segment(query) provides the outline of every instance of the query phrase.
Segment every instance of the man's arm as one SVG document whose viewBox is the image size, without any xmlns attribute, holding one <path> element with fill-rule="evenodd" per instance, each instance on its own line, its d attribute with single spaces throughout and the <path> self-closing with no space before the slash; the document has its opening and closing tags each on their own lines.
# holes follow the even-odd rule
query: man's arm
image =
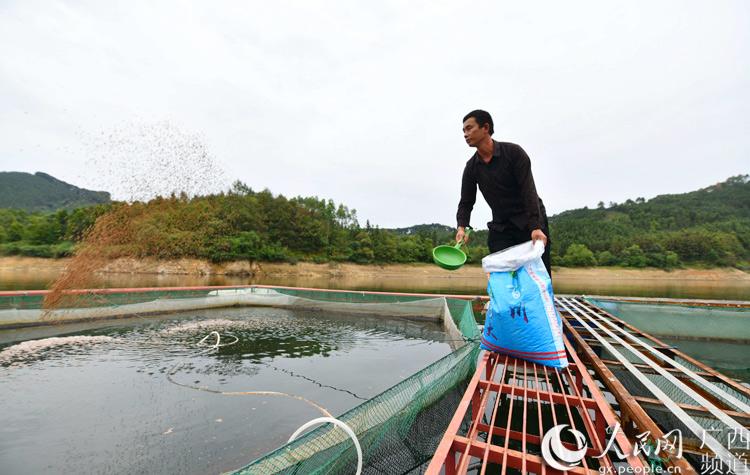
<svg viewBox="0 0 750 475">
<path fill-rule="evenodd" d="M 541 240 L 546 244 L 546 237 L 541 230 L 541 214 L 539 206 L 539 199 L 536 190 L 531 168 L 530 159 L 524 150 L 520 146 L 516 145 L 516 158 L 514 161 L 514 171 L 516 179 L 519 185 L 522 199 L 528 218 L 528 223 L 532 241 Z"/>
<path fill-rule="evenodd" d="M 456 241 L 463 241 L 465 238 L 465 227 L 469 226 L 471 213 L 476 200 L 476 180 L 473 174 L 469 163 L 467 163 L 462 176 L 461 195 L 456 216 L 458 229 L 456 237 Z"/>
</svg>

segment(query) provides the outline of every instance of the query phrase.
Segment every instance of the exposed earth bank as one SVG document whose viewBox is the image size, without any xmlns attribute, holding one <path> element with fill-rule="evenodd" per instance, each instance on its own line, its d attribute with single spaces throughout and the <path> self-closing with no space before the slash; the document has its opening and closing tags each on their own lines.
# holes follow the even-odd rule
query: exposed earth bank
<svg viewBox="0 0 750 475">
<path fill-rule="evenodd" d="M 477 265 L 468 265 L 456 271 L 447 271 L 430 264 L 361 265 L 349 263 L 329 263 L 321 264 L 302 262 L 296 264 L 242 261 L 237 261 L 217 264 L 198 259 L 159 260 L 155 259 L 117 259 L 101 270 L 106 273 L 143 274 L 208 275 L 247 276 L 294 276 L 327 277 L 360 276 L 365 277 L 412 276 L 420 278 L 472 278 L 483 277 L 481 267 Z M 652 280 L 718 281 L 724 280 L 745 281 L 750 285 L 750 274 L 734 268 L 696 269 L 679 269 L 668 271 L 657 269 L 635 269 L 611 267 L 590 268 L 553 268 L 555 279 L 578 279 L 633 280 L 637 281 Z M 55 272 L 61 272 L 71 259 L 53 259 L 22 257 L 0 257 L 0 270 Z"/>
</svg>

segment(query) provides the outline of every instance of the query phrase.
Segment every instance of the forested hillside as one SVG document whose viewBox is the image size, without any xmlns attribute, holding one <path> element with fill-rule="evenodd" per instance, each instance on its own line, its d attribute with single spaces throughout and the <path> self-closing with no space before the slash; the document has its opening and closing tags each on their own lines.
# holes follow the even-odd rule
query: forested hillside
<svg viewBox="0 0 750 475">
<path fill-rule="evenodd" d="M 556 250 L 555 263 L 567 265 L 621 265 L 635 267 L 675 267 L 681 262 L 725 266 L 746 265 L 750 249 L 750 176 L 734 176 L 721 183 L 690 193 L 658 196 L 647 201 L 642 198 L 606 205 L 601 201 L 596 209 L 579 209 L 564 212 L 551 218 L 550 224 Z"/>
<path fill-rule="evenodd" d="M 52 211 L 60 209 L 71 210 L 83 206 L 106 203 L 110 202 L 110 194 L 106 192 L 86 190 L 64 182 L 44 173 L 38 172 L 34 174 L 19 172 L 0 172 L 0 208 L 7 208 L 22 209 L 28 211 Z"/>
<path fill-rule="evenodd" d="M 356 210 L 316 197 L 289 198 L 266 191 L 256 192 L 239 181 L 227 193 L 193 198 L 182 196 L 155 199 L 147 203 L 111 203 L 53 212 L 31 212 L 15 209 L 0 209 L 0 254 L 51 257 L 68 256 L 100 215 L 116 213 L 114 222 L 126 230 L 127 241 L 115 241 L 118 255 L 166 258 L 192 257 L 221 261 L 245 259 L 267 261 L 289 261 L 380 263 L 431 262 L 431 250 L 435 245 L 451 243 L 455 234 L 454 227 L 438 224 L 428 224 L 389 230 L 358 221 Z M 672 268 L 682 266 L 732 266 L 747 269 L 750 256 L 750 184 L 747 176 L 738 176 L 716 185 L 686 194 L 660 196 L 647 201 L 640 198 L 619 204 L 600 205 L 597 209 L 571 210 L 550 218 L 554 264 L 569 266 L 611 266 Z M 486 246 L 487 230 L 476 232 L 468 249 L 471 262 L 477 263 L 488 252 Z"/>
</svg>

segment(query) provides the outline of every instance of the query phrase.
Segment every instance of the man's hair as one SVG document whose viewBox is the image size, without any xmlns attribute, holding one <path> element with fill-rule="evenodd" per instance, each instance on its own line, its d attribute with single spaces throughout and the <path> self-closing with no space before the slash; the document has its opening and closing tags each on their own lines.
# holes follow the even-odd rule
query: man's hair
<svg viewBox="0 0 750 475">
<path fill-rule="evenodd" d="M 492 135 L 494 134 L 494 124 L 491 115 L 487 112 L 483 110 L 473 110 L 464 117 L 462 122 L 464 122 L 468 119 L 473 117 L 476 121 L 480 127 L 484 127 L 485 124 L 489 124 L 489 134 Z"/>
</svg>

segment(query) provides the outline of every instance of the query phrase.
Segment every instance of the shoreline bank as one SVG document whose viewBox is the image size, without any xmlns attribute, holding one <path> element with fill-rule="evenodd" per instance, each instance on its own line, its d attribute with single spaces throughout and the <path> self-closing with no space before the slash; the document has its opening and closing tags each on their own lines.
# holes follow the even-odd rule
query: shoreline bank
<svg viewBox="0 0 750 475">
<path fill-rule="evenodd" d="M 485 279 L 480 265 L 467 265 L 455 271 L 446 271 L 434 265 L 425 263 L 406 264 L 364 265 L 349 263 L 322 263 L 299 262 L 295 264 L 285 263 L 238 261 L 215 263 L 198 259 L 184 259 L 168 260 L 127 258 L 115 260 L 103 268 L 99 273 L 108 274 L 180 275 L 211 276 L 262 277 L 382 277 L 393 276 L 438 279 Z M 602 279 L 624 281 L 662 280 L 679 281 L 704 281 L 714 282 L 727 280 L 745 282 L 750 286 L 750 273 L 732 268 L 694 269 L 690 268 L 667 271 L 653 268 L 636 269 L 612 267 L 573 268 L 555 267 L 552 275 L 557 279 L 578 280 Z M 67 258 L 57 259 L 9 256 L 0 258 L 0 272 L 29 272 L 58 273 L 63 271 L 71 259 Z"/>
</svg>

